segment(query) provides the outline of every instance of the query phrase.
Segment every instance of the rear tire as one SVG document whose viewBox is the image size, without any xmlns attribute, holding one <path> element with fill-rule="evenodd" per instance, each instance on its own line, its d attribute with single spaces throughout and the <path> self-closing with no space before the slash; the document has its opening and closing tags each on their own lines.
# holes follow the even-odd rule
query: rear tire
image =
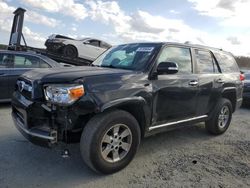
<svg viewBox="0 0 250 188">
<path fill-rule="evenodd" d="M 96 115 L 89 121 L 83 131 L 81 138 L 80 145 L 80 149 L 82 157 L 85 163 L 92 169 L 97 172 L 105 174 L 109 174 L 114 173 L 126 167 L 131 161 L 135 155 L 137 151 L 138 147 L 140 143 L 141 134 L 139 125 L 135 118 L 129 113 L 125 111 L 119 110 L 115 110 Z"/>
<path fill-rule="evenodd" d="M 78 56 L 77 49 L 72 45 L 66 45 L 63 49 L 63 54 L 65 57 L 76 58 Z"/>
<path fill-rule="evenodd" d="M 215 108 L 211 118 L 205 123 L 207 131 L 212 134 L 216 135 L 223 134 L 228 128 L 231 122 L 232 116 L 232 112 L 233 110 L 231 102 L 228 99 L 222 98 L 218 103 Z"/>
</svg>

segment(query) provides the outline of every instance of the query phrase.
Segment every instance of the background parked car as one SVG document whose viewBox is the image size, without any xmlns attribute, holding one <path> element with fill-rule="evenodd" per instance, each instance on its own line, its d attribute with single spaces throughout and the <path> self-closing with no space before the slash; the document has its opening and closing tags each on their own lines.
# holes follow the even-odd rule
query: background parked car
<svg viewBox="0 0 250 188">
<path fill-rule="evenodd" d="M 45 56 L 29 52 L 21 52 L 4 50 L 0 50 L 0 102 L 10 101 L 11 97 L 12 94 L 15 88 L 15 84 L 18 77 L 25 72 L 35 68 L 47 68 L 60 67 L 64 67 L 64 66 L 49 58 Z"/>
<path fill-rule="evenodd" d="M 250 70 L 246 71 L 243 71 L 245 76 L 244 84 L 243 97 L 243 101 L 244 103 L 248 103 L 249 105 L 250 101 Z"/>
<path fill-rule="evenodd" d="M 96 39 L 90 38 L 86 38 L 79 40 L 60 35 L 52 35 L 46 40 L 45 45 L 47 48 L 47 50 L 52 52 L 61 54 L 64 56 L 68 57 L 75 58 L 79 57 L 88 60 L 93 61 L 100 55 L 104 52 L 111 47 L 111 45 L 103 41 Z"/>
</svg>

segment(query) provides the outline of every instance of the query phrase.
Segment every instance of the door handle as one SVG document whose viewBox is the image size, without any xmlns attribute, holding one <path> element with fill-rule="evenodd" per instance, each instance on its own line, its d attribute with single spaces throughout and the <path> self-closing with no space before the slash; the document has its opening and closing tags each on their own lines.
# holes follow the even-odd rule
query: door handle
<svg viewBox="0 0 250 188">
<path fill-rule="evenodd" d="M 220 78 L 215 81 L 218 83 L 224 83 L 223 79 Z"/>
<path fill-rule="evenodd" d="M 198 81 L 196 80 L 192 80 L 194 81 L 190 81 L 189 84 L 191 86 L 197 86 L 198 85 Z"/>
</svg>

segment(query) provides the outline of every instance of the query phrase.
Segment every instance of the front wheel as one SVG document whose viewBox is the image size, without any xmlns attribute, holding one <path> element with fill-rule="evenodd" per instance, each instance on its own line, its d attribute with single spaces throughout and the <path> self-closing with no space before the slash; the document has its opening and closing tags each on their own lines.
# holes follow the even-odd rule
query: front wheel
<svg viewBox="0 0 250 188">
<path fill-rule="evenodd" d="M 70 45 L 68 45 L 64 47 L 63 50 L 63 54 L 65 57 L 76 58 L 78 56 L 77 51 L 77 50 L 74 46 Z"/>
<path fill-rule="evenodd" d="M 231 102 L 227 99 L 224 98 L 219 101 L 214 110 L 213 117 L 206 122 L 206 128 L 208 131 L 209 132 L 216 135 L 223 134 L 228 128 L 231 122 L 232 116 L 232 106 Z"/>
<path fill-rule="evenodd" d="M 141 134 L 139 125 L 135 118 L 129 113 L 125 111 L 119 110 L 114 111 L 106 112 L 97 115 L 92 118 L 87 124 L 83 131 L 80 144 L 80 148 L 83 159 L 88 166 L 94 170 L 101 173 L 108 174 L 116 172 L 122 169 L 130 163 L 137 151 L 140 141 Z"/>
</svg>

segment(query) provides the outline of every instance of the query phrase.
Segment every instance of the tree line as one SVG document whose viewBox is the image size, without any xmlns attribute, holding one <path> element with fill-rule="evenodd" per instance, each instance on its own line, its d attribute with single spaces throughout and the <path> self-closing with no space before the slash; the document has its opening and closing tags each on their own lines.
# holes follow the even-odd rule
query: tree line
<svg viewBox="0 0 250 188">
<path fill-rule="evenodd" d="M 249 68 L 250 70 L 250 57 L 242 56 L 236 56 L 235 58 L 239 67 L 242 68 Z"/>
</svg>

